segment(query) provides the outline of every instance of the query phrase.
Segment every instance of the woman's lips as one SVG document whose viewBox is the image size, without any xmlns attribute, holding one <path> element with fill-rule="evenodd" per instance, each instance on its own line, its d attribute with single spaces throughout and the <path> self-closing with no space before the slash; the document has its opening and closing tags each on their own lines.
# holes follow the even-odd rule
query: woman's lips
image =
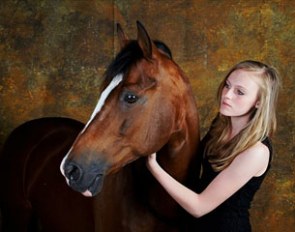
<svg viewBox="0 0 295 232">
<path fill-rule="evenodd" d="M 230 107 L 232 106 L 228 103 L 224 101 L 223 100 L 222 105 L 229 107 Z"/>
</svg>

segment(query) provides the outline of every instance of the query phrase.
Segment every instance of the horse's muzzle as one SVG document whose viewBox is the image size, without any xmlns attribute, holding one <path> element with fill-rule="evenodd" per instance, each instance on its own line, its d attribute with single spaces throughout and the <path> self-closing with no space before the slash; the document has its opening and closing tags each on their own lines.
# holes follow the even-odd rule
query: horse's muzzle
<svg viewBox="0 0 295 232">
<path fill-rule="evenodd" d="M 93 163 L 90 165 L 82 165 L 77 163 L 73 161 L 66 161 L 64 164 L 63 168 L 64 170 L 64 174 L 70 187 L 74 190 L 79 192 L 86 196 L 94 196 L 100 192 L 102 188 L 103 184 L 104 176 L 105 172 L 103 168 L 101 168 L 102 164 Z"/>
</svg>

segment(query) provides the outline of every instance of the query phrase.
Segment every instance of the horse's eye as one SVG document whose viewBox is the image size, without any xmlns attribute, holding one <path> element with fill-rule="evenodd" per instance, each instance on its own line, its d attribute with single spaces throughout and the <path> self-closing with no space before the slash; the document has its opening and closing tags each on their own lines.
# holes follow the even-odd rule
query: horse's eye
<svg viewBox="0 0 295 232">
<path fill-rule="evenodd" d="M 135 95 L 131 93 L 127 93 L 126 95 L 125 93 L 124 100 L 124 101 L 130 104 L 134 103 L 138 100 L 138 96 Z"/>
</svg>

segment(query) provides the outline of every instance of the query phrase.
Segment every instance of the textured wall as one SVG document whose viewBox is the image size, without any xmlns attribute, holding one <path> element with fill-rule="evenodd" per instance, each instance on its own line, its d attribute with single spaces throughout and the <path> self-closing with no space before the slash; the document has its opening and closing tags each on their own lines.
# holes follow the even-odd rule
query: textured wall
<svg viewBox="0 0 295 232">
<path fill-rule="evenodd" d="M 146 27 L 152 37 L 166 42 L 172 50 L 175 60 L 184 70 L 191 80 L 200 112 L 201 122 L 201 129 L 203 136 L 216 111 L 214 107 L 216 88 L 228 69 L 237 62 L 246 59 L 257 59 L 273 65 L 280 71 L 283 81 L 283 86 L 280 97 L 278 111 L 279 129 L 274 141 L 276 153 L 272 170 L 255 200 L 251 212 L 254 231 L 291 231 L 295 228 L 294 175 L 294 130 L 295 68 L 294 64 L 295 54 L 295 2 L 291 0 L 258 1 L 254 0 L 241 1 L 225 0 L 164 0 L 160 1 L 114 0 L 0 0 L 0 146 L 13 128 L 30 119 L 47 116 L 65 116 L 77 119 L 85 122 L 96 103 L 101 77 L 107 65 L 113 57 L 118 48 L 114 34 L 114 22 L 120 22 L 130 37 L 136 37 L 135 21 L 140 20 Z"/>
</svg>

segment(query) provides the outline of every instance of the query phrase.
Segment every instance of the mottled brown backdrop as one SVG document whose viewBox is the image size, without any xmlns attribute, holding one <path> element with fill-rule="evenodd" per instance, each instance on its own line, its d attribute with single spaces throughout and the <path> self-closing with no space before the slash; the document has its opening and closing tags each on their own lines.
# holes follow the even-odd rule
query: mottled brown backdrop
<svg viewBox="0 0 295 232">
<path fill-rule="evenodd" d="M 205 132 L 216 111 L 215 98 L 216 89 L 221 79 L 232 65 L 244 59 L 257 59 L 275 66 L 281 74 L 283 81 L 283 87 L 280 95 L 278 111 L 279 128 L 274 143 L 276 153 L 272 169 L 261 190 L 256 197 L 251 212 L 251 218 L 254 231 L 272 231 L 276 232 L 293 231 L 295 227 L 294 160 L 295 78 L 295 1 L 289 0 L 244 0 L 165 0 L 161 1 L 117 0 L 0 0 L 0 146 L 13 128 L 28 120 L 48 116 L 66 116 L 86 122 L 96 103 L 102 75 L 107 65 L 118 50 L 115 34 L 115 23 L 120 22 L 130 37 L 136 37 L 136 20 L 140 20 L 145 26 L 152 37 L 166 42 L 170 47 L 176 61 L 184 70 L 191 80 L 200 112 L 202 136 Z"/>
</svg>

